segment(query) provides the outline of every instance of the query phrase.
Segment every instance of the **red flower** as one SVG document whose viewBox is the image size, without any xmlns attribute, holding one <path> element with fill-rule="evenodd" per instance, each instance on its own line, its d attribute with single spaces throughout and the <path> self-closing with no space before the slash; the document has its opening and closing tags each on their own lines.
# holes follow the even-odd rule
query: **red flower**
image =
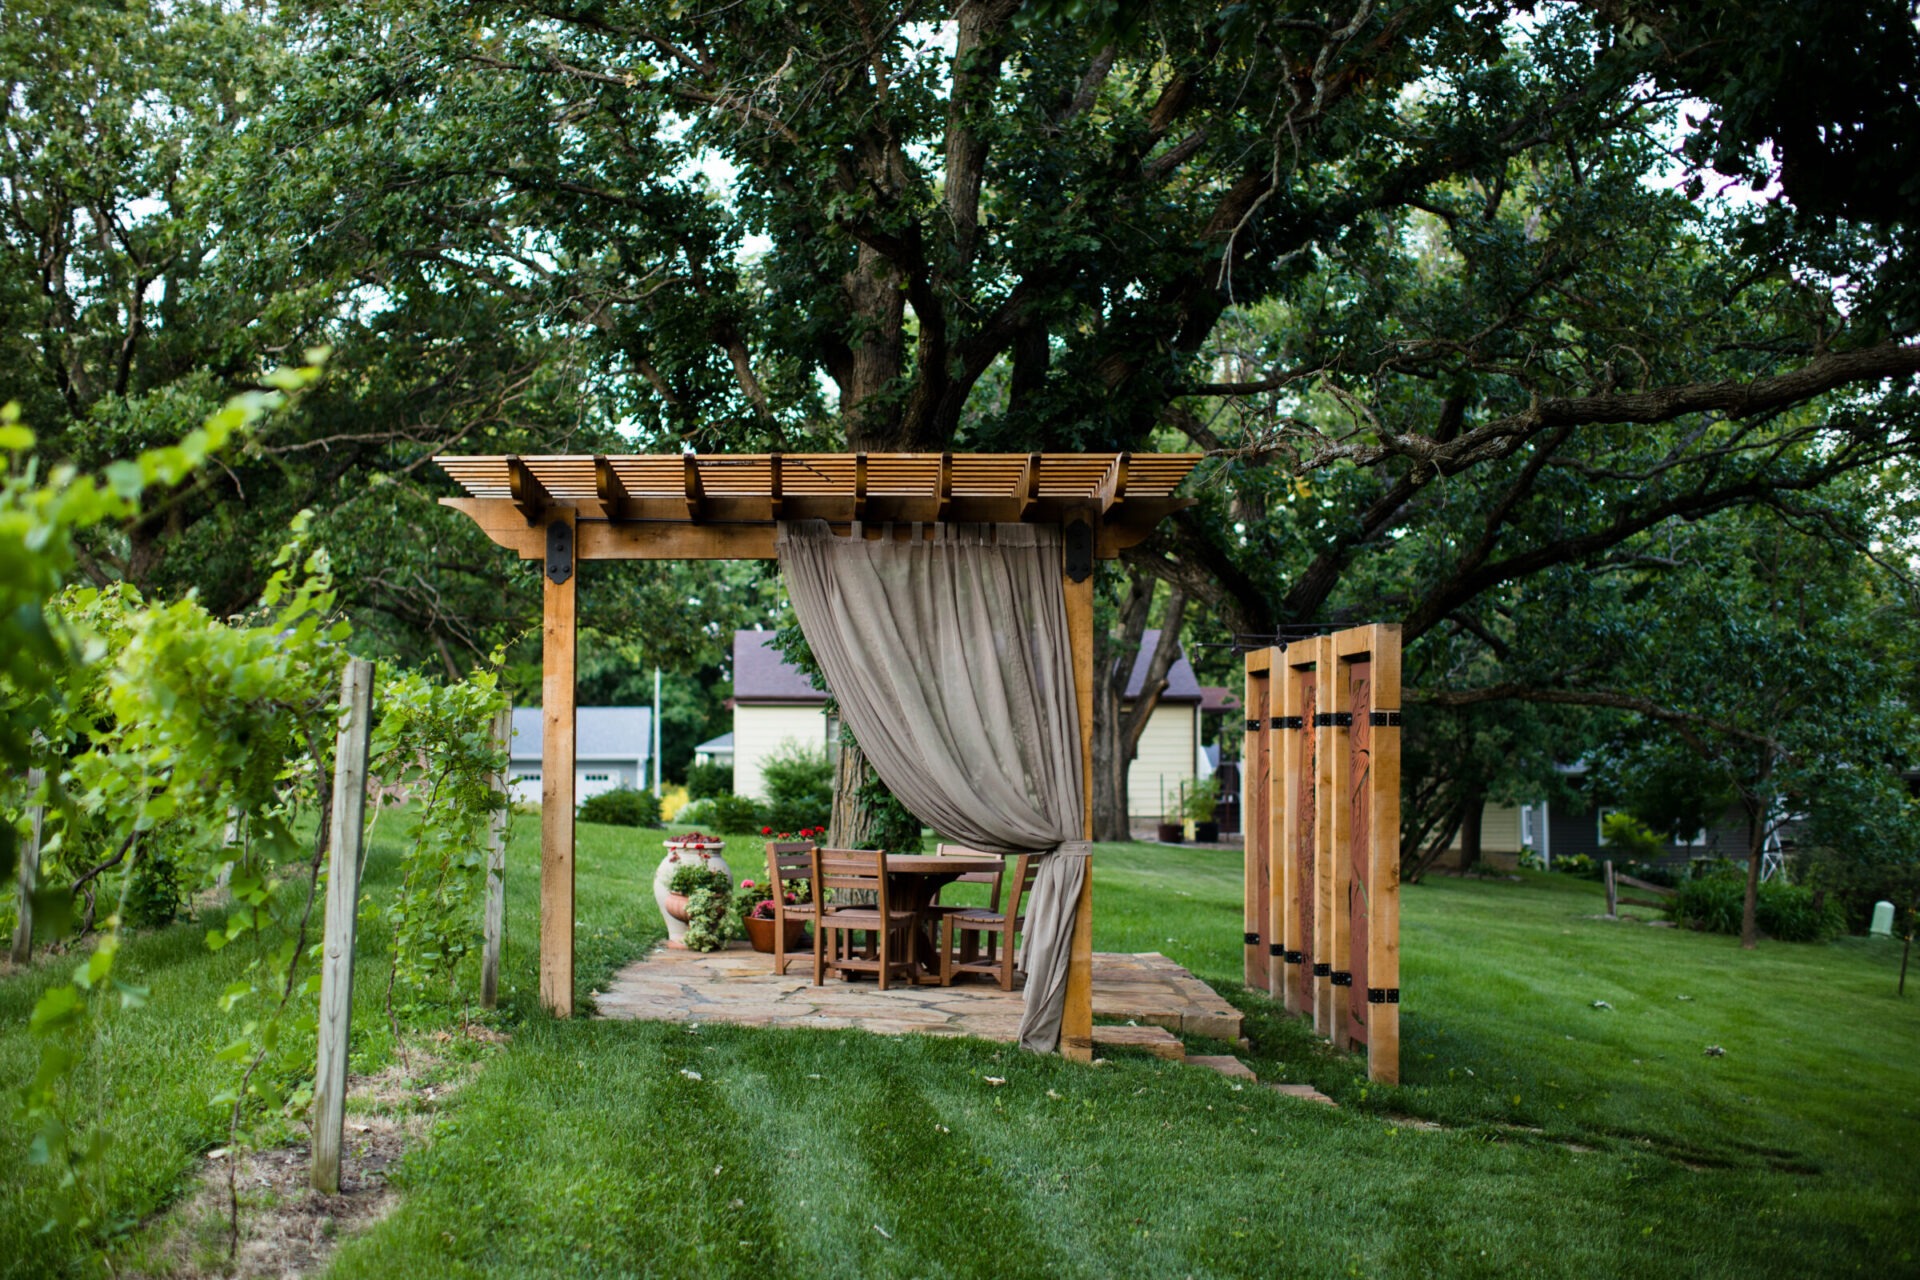
<svg viewBox="0 0 1920 1280">
<path fill-rule="evenodd" d="M 763 827 L 761 833 L 764 836 L 773 834 L 770 826 L 767 827 Z"/>
</svg>

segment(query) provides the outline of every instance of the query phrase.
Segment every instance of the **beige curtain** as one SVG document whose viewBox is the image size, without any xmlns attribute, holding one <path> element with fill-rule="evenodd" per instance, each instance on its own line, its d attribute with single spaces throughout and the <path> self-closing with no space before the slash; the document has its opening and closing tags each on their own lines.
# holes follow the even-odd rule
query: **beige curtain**
<svg viewBox="0 0 1920 1280">
<path fill-rule="evenodd" d="M 1022 1046 L 1045 1053 L 1058 1047 L 1074 912 L 1087 867 L 1079 724 L 1062 590 L 1062 544 L 1057 527 L 1019 524 L 953 525 L 882 527 L 879 539 L 835 536 L 823 520 L 781 523 L 776 550 L 795 613 L 844 717 L 879 775 L 909 809 L 943 835 L 990 853 L 1044 853 L 1026 915 L 1025 965 L 1028 975 L 1020 1037 Z"/>
</svg>

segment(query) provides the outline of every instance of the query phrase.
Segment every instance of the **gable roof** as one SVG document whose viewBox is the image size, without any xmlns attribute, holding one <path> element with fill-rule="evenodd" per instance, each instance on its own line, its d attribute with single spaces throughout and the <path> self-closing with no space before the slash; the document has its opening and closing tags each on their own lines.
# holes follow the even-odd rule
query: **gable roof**
<svg viewBox="0 0 1920 1280">
<path fill-rule="evenodd" d="M 1203 713 L 1229 713 L 1239 710 L 1241 706 L 1240 697 L 1228 688 L 1221 686 L 1201 686 L 1202 704 L 1201 709 Z"/>
<path fill-rule="evenodd" d="M 1167 688 L 1161 696 L 1161 702 L 1201 702 L 1203 694 L 1195 673 L 1183 653 L 1170 667 L 1167 674 Z M 1124 697 L 1129 699 L 1138 698 L 1161 632 L 1157 629 L 1149 629 L 1143 633 L 1139 651 L 1136 655 Z"/>
<path fill-rule="evenodd" d="M 635 761 L 651 758 L 651 709 L 636 707 L 578 707 L 576 711 L 576 761 L 602 760 Z M 541 757 L 543 745 L 543 716 L 541 707 L 514 707 L 512 717 L 513 735 L 510 751 L 511 759 L 520 760 Z"/>
<path fill-rule="evenodd" d="M 772 632 L 741 630 L 734 634 L 734 698 L 737 703 L 819 704 L 825 702 L 828 695 L 814 688 L 804 674 L 786 662 L 773 644 Z M 1183 654 L 1169 668 L 1163 702 L 1202 702 L 1203 693 L 1191 666 Z M 1131 699 L 1138 696 L 1160 634 L 1155 628 L 1144 633 L 1124 697 Z"/>
<path fill-rule="evenodd" d="M 821 704 L 827 700 L 827 694 L 814 688 L 806 675 L 786 662 L 774 644 L 773 632 L 740 630 L 735 632 L 733 649 L 734 699 L 736 703 L 780 703 Z"/>
</svg>

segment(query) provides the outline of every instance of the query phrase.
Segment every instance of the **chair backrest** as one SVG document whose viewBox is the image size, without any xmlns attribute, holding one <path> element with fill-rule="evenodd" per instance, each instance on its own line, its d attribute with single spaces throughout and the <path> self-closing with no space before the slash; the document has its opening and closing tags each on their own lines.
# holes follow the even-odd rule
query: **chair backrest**
<svg viewBox="0 0 1920 1280">
<path fill-rule="evenodd" d="M 955 881 L 965 883 L 983 883 L 992 885 L 990 909 L 998 911 L 1000 904 L 1004 874 L 1004 859 L 1001 870 L 968 872 L 957 877 Z M 936 847 L 936 853 L 940 856 L 989 857 L 1003 857 L 998 855 L 956 844 L 939 843 Z"/>
<path fill-rule="evenodd" d="M 1039 858 L 1033 855 L 1019 855 L 1014 861 L 1014 873 L 1012 877 L 1005 915 L 1010 919 L 1018 917 L 1022 901 L 1030 892 L 1039 869 Z"/>
<path fill-rule="evenodd" d="M 887 910 L 886 853 L 880 850 L 851 850 L 815 848 L 812 854 L 814 899 L 824 910 L 832 906 L 828 901 L 829 892 L 843 904 L 848 904 L 850 899 L 860 905 L 875 905 L 883 913 Z M 864 900 L 866 895 L 872 895 L 871 903 Z"/>
<path fill-rule="evenodd" d="M 810 881 L 813 875 L 812 856 L 814 845 L 806 841 L 788 842 L 773 841 L 767 843 L 768 877 L 765 896 L 775 902 L 776 918 L 784 919 L 786 884 L 796 881 Z"/>
</svg>

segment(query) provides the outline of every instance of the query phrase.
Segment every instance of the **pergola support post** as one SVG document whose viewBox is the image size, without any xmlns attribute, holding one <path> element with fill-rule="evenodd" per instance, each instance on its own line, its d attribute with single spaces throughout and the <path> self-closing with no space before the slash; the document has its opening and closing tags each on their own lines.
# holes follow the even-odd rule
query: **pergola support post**
<svg viewBox="0 0 1920 1280">
<path fill-rule="evenodd" d="M 576 689 L 575 685 L 577 568 L 574 555 L 574 511 L 563 508 L 552 510 L 547 526 L 547 554 L 543 562 L 543 738 L 541 834 L 540 991 L 541 1004 L 556 1016 L 569 1018 L 573 1011 L 574 946 Z"/>
<path fill-rule="evenodd" d="M 1093 669 L 1094 583 L 1091 566 L 1076 580 L 1074 559 L 1069 555 L 1063 589 L 1078 712 L 1083 782 L 1083 836 L 1090 841 L 1094 833 L 1093 756 Z M 1093 1051 L 1092 995 L 1092 862 L 1089 856 L 1078 898 L 1070 948 L 1060 1050 L 1068 1060 L 1090 1062 Z"/>
</svg>

